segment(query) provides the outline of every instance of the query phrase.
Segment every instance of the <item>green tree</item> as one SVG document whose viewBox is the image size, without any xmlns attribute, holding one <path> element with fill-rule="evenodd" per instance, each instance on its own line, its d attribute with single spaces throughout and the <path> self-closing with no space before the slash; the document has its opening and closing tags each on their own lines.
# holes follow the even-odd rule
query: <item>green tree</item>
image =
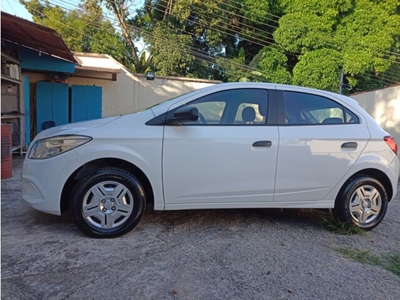
<svg viewBox="0 0 400 300">
<path fill-rule="evenodd" d="M 130 8 L 135 6 L 135 0 L 81 0 L 85 3 L 89 1 L 93 1 L 93 5 L 100 5 L 104 4 L 108 10 L 110 10 L 114 15 L 122 32 L 126 45 L 130 51 L 130 55 L 132 58 L 134 67 L 134 71 L 138 73 L 142 73 L 147 71 L 152 58 L 151 54 L 146 60 L 141 54 L 141 50 L 138 49 L 137 44 L 140 40 L 141 36 L 141 29 L 137 27 L 133 26 L 135 24 L 130 21 L 134 18 L 135 13 Z M 146 0 L 144 6 L 151 4 L 151 0 Z"/>
<path fill-rule="evenodd" d="M 231 81 L 244 80 L 290 83 L 335 91 L 338 90 L 340 74 L 344 73 L 346 82 L 350 84 L 355 91 L 380 87 L 390 83 L 399 82 L 398 73 L 400 61 L 398 52 L 400 36 L 400 10 L 397 0 L 232 0 L 223 1 L 203 0 L 147 0 L 134 14 L 126 5 L 130 0 L 102 0 L 120 17 L 122 32 L 129 31 L 125 38 L 132 41 L 141 37 L 149 46 L 152 61 L 147 61 L 149 67 L 161 74 L 219 79 Z"/>
<path fill-rule="evenodd" d="M 286 55 L 279 48 L 275 47 L 265 47 L 254 58 L 250 66 L 258 67 L 263 75 L 268 81 L 276 83 L 287 84 L 291 83 L 292 77 L 287 67 L 288 59 Z"/>
<path fill-rule="evenodd" d="M 188 68 L 195 58 L 186 50 L 186 45 L 189 44 L 191 39 L 189 35 L 180 35 L 174 34 L 172 29 L 161 25 L 162 24 L 155 24 L 153 31 L 152 39 L 150 40 L 151 44 L 149 49 L 153 56 L 152 65 L 155 70 L 158 70 L 158 74 L 163 75 L 180 75 L 178 76 L 186 75 Z M 168 36 L 168 39 L 163 38 Z"/>
<path fill-rule="evenodd" d="M 367 89 L 372 79 L 378 84 L 373 87 L 381 87 L 385 81 L 378 77 L 395 79 L 391 76 L 386 74 L 399 56 L 395 54 L 399 45 L 400 27 L 400 19 L 397 0 L 359 0 L 355 1 L 347 0 L 296 0 L 290 1 L 286 0 L 283 5 L 285 13 L 279 22 L 279 27 L 274 33 L 274 37 L 278 45 L 282 46 L 283 50 L 296 57 L 290 68 L 293 75 L 293 83 L 319 88 L 337 91 L 339 82 L 339 76 L 343 72 L 347 80 L 356 91 Z"/>
<path fill-rule="evenodd" d="M 345 81 L 356 91 L 372 89 L 399 82 L 400 49 L 400 7 L 397 0 L 228 0 L 224 1 L 204 0 L 146 0 L 138 6 L 136 0 L 82 0 L 81 8 L 68 13 L 57 7 L 50 7 L 47 2 L 21 0 L 33 12 L 34 20 L 59 31 L 72 49 L 80 51 L 96 51 L 109 53 L 110 49 L 120 49 L 112 55 L 131 65 L 136 72 L 140 73 L 151 69 L 159 74 L 235 81 L 239 80 L 290 83 L 335 91 L 338 90 L 340 74 L 344 73 Z M 102 17 L 101 6 L 113 13 L 120 29 L 121 35 Z M 147 46 L 146 54 L 138 49 L 138 43 L 143 43 Z M 95 30 L 87 26 L 89 21 L 97 25 Z"/>
<path fill-rule="evenodd" d="M 356 92 L 371 88 L 382 87 L 385 78 L 396 79 L 395 73 L 390 73 L 393 65 L 400 64 L 398 49 L 400 45 L 400 6 L 397 0 L 374 1 L 368 0 L 358 0 L 353 8 L 352 13 L 344 16 L 338 24 L 335 37 L 338 44 L 342 46 L 340 49 L 343 55 L 343 70 L 350 84 L 355 87 Z M 371 86 L 371 79 L 376 83 Z M 382 83 L 379 87 L 375 84 L 380 82 Z M 397 72 L 397 79 L 400 75 Z"/>
<path fill-rule="evenodd" d="M 133 61 L 131 56 L 122 37 L 115 29 L 109 21 L 103 18 L 102 10 L 100 6 L 96 4 L 95 0 L 88 0 L 81 4 L 79 8 L 69 11 L 67 11 L 57 6 L 52 6 L 49 1 L 29 0 L 31 1 L 20 0 L 22 3 L 32 15 L 34 22 L 56 30 L 60 34 L 67 45 L 72 51 L 105 53 L 110 55 L 122 63 L 129 68 L 133 68 Z"/>
<path fill-rule="evenodd" d="M 296 85 L 305 86 L 327 90 L 338 92 L 339 80 L 341 71 L 339 67 L 342 60 L 342 55 L 336 50 L 323 48 L 307 52 L 301 56 L 293 71 L 293 83 Z"/>
<path fill-rule="evenodd" d="M 176 65 L 174 61 L 169 59 L 171 56 L 156 58 L 156 56 L 163 55 L 161 51 L 152 51 L 153 60 L 152 67 L 156 71 L 164 74 L 173 72 L 182 76 L 199 76 L 212 79 L 241 78 L 248 73 L 248 64 L 263 46 L 262 42 L 267 38 L 272 39 L 273 26 L 268 23 L 276 24 L 277 20 L 269 20 L 267 17 L 270 12 L 277 7 L 276 1 L 260 1 L 250 0 L 240 1 L 186 0 L 161 0 L 157 1 L 147 1 L 134 18 L 130 19 L 130 23 L 141 29 L 144 39 L 148 44 L 157 43 L 161 40 L 173 41 L 179 36 L 185 36 L 185 46 L 180 51 L 184 51 L 192 58 L 185 61 L 186 68 L 179 67 L 167 72 L 163 69 L 167 66 Z M 244 63 L 239 58 L 241 50 L 244 54 Z M 153 63 L 165 59 L 163 65 Z M 157 33 L 163 27 L 163 36 Z M 238 69 L 225 69 L 230 66 Z M 166 47 L 171 43 L 165 42 Z M 149 49 L 155 49 L 151 45 Z M 239 66 L 243 64 L 243 68 Z"/>
</svg>

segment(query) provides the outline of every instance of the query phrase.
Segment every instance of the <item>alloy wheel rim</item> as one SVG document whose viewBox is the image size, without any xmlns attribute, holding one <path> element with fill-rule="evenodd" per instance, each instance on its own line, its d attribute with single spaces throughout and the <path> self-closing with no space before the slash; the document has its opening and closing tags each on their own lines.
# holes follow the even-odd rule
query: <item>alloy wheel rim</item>
<svg viewBox="0 0 400 300">
<path fill-rule="evenodd" d="M 377 219 L 379 215 L 382 208 L 382 199 L 380 194 L 378 190 L 374 187 L 370 185 L 363 185 L 355 190 L 350 199 L 350 211 L 353 221 L 357 223 L 361 227 L 369 225 Z"/>
<path fill-rule="evenodd" d="M 116 181 L 103 181 L 92 186 L 85 195 L 82 204 L 82 211 L 84 216 L 88 223 L 89 223 L 97 228 L 106 229 L 111 229 L 120 226 L 128 220 L 133 211 L 134 203 L 132 194 L 126 186 Z"/>
</svg>

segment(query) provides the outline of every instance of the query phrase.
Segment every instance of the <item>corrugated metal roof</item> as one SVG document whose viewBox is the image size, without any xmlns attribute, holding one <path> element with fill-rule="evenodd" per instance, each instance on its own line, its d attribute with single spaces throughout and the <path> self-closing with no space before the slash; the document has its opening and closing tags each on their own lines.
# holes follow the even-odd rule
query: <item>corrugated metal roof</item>
<svg viewBox="0 0 400 300">
<path fill-rule="evenodd" d="M 55 30 L 18 17 L 13 16 L 4 12 L 1 12 L 1 38 L 21 45 L 59 57 L 72 62 L 76 62 L 73 55 L 59 34 Z"/>
<path fill-rule="evenodd" d="M 111 73 L 120 73 L 120 69 L 105 68 L 101 67 L 85 66 L 80 65 L 76 65 L 75 68 L 77 70 L 83 70 L 96 72 Z"/>
</svg>

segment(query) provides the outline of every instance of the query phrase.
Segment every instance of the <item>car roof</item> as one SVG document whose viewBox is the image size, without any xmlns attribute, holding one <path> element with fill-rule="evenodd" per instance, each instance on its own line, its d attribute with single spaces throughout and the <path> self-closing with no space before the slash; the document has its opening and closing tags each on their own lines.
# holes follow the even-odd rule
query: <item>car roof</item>
<svg viewBox="0 0 400 300">
<path fill-rule="evenodd" d="M 316 95 L 325 96 L 339 100 L 339 102 L 343 102 L 350 105 L 351 107 L 356 108 L 359 106 L 357 101 L 349 97 L 328 91 L 305 87 L 290 85 L 270 83 L 260 82 L 231 82 L 227 83 L 223 83 L 212 85 L 189 92 L 175 98 L 170 99 L 163 102 L 151 108 L 156 116 L 164 112 L 175 103 L 178 103 L 188 97 L 200 97 L 214 91 L 217 92 L 222 90 L 226 90 L 240 88 L 258 88 L 271 89 L 300 92 L 309 93 Z"/>
</svg>

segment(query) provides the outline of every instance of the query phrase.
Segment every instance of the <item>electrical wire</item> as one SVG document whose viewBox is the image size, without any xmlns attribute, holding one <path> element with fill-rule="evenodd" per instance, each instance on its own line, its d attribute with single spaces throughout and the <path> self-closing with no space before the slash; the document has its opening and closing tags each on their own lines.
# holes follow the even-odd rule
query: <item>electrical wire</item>
<svg viewBox="0 0 400 300">
<path fill-rule="evenodd" d="M 197 58 L 199 58 L 199 55 L 203 60 L 216 65 L 215 59 L 211 58 L 210 55 L 203 53 L 198 53 L 201 51 L 195 51 L 190 47 L 188 47 L 188 49 L 193 56 L 197 55 L 196 59 Z M 394 82 L 390 80 L 392 78 L 383 78 L 384 82 L 388 84 L 393 84 Z M 246 68 L 247 71 L 259 71 L 259 70 L 252 68 Z M 260 45 L 264 46 L 272 45 L 276 46 L 276 44 L 268 43 Z M 135 30 L 139 31 L 143 36 L 143 31 L 139 28 L 136 27 Z M 147 32 L 146 34 L 148 39 L 149 38 L 155 38 L 153 35 L 153 37 Z M 243 68 L 243 65 L 239 63 L 236 63 L 236 66 L 239 67 Z M 118 22 L 115 22 L 115 18 L 114 20 L 114 25 L 118 26 Z M 110 20 L 111 18 L 107 15 L 106 19 Z M 63 1 L 63 4 L 68 3 L 67 1 Z M 369 77 L 365 76 L 365 78 L 372 79 Z M 71 5 L 72 7 L 76 7 L 76 5 Z M 223 31 L 219 30 L 219 32 L 224 33 Z M 183 31 L 182 30 L 178 28 L 175 29 Z M 377 79 L 376 82 L 380 81 L 381 80 Z M 189 32 L 185 33 L 191 34 L 193 34 Z M 229 60 L 231 65 L 233 63 Z M 255 27 L 252 28 L 256 29 Z M 56 1 L 51 1 L 54 2 Z M 219 2 L 221 1 L 216 1 Z M 363 75 L 358 75 L 361 76 Z"/>
<path fill-rule="evenodd" d="M 16 16 L 17 13 L 16 12 L 9 2 L 9 0 L 6 1 L 8 5 L 14 13 Z M 1 3 L 3 4 L 3 2 Z M 1 6 L 3 7 L 3 5 Z"/>
<path fill-rule="evenodd" d="M 203 54 L 193 50 L 188 46 L 186 46 L 186 50 L 191 52 L 189 53 L 193 55 L 194 59 L 200 60 L 201 61 L 205 61 L 214 65 L 224 68 L 224 67 L 220 65 L 212 58 L 208 55 Z M 144 33 L 149 38 L 160 41 L 164 43 L 168 41 L 167 39 L 161 39 L 157 38 L 152 35 L 151 34 L 142 32 L 142 34 Z M 237 64 L 236 66 L 241 68 L 247 71 L 254 71 L 255 69 L 250 68 L 245 65 Z M 67 25 L 56 20 L 53 20 L 57 23 L 61 25 L 66 26 L 72 30 L 77 31 L 76 28 Z M 169 72 L 179 76 L 182 76 L 182 74 L 179 74 L 170 70 Z M 68 11 L 72 11 L 65 7 L 59 6 L 59 7 L 64 9 Z M 134 29 L 138 30 L 139 29 L 135 27 L 130 25 L 129 28 Z M 93 25 L 99 28 L 100 27 L 96 24 L 91 23 Z M 41 13 L 40 12 L 36 10 L 37 13 Z M 229 62 L 233 65 L 235 63 Z M 89 21 L 85 20 L 83 20 L 87 22 Z"/>
<path fill-rule="evenodd" d="M 281 16 L 276 15 L 269 13 L 265 13 L 277 19 L 278 19 L 278 21 L 275 20 L 267 17 L 265 17 L 268 20 L 273 21 L 279 24 L 279 21 L 281 17 Z M 321 31 L 321 33 L 327 35 L 327 38 L 330 39 L 334 38 L 334 35 L 331 33 L 329 33 Z M 214 0 L 214 2 L 225 4 L 231 7 L 236 8 L 235 6 L 230 5 L 222 0 Z M 397 53 L 389 50 L 385 50 L 386 53 L 391 53 L 392 55 L 399 56 L 400 58 L 400 53 Z M 232 0 L 229 1 L 237 4 L 241 6 L 244 4 L 239 2 Z M 255 12 L 255 15 L 257 15 L 261 17 L 264 17 L 264 15 L 262 15 L 259 13 Z M 308 28 L 310 27 L 306 24 L 302 23 L 301 25 L 303 25 Z M 274 27 L 277 29 L 279 25 Z M 333 44 L 329 44 L 329 45 L 334 46 Z M 262 24 L 266 24 L 261 22 L 260 22 Z"/>
<path fill-rule="evenodd" d="M 263 43 L 256 41 L 251 40 L 250 42 L 263 47 L 267 47 L 273 45 L 271 46 L 276 46 L 280 48 L 277 44 L 267 43 Z M 394 81 L 392 81 L 391 78 L 386 75 L 382 76 L 387 78 L 384 79 L 387 84 L 392 84 L 396 82 Z M 218 32 L 225 33 L 219 29 L 216 29 L 214 25 L 212 29 Z M 224 32 L 228 35 L 235 37 L 235 34 Z M 183 31 L 190 34 L 191 34 L 190 32 L 177 28 L 175 29 Z M 292 55 L 294 54 L 283 51 L 283 52 L 288 55 Z M 171 14 L 170 15 L 174 17 L 179 18 L 177 15 Z M 286 65 L 294 69 L 294 66 L 292 66 L 289 64 Z M 163 12 L 164 11 L 156 8 L 153 8 L 159 11 Z M 182 19 L 180 19 L 183 21 L 186 21 Z M 218 28 L 220 28 L 219 25 Z"/>
<path fill-rule="evenodd" d="M 389 77 L 385 77 L 387 78 L 383 78 L 383 81 L 387 84 L 392 84 L 396 82 Z M 360 75 L 358 76 L 365 76 L 363 77 L 370 80 L 372 79 L 368 76 Z M 240 66 L 242 69 L 243 67 L 243 65 L 235 63 L 238 68 Z M 256 69 L 252 69 L 249 71 L 259 71 Z M 137 29 L 140 33 L 141 29 L 140 28 L 136 28 L 136 31 Z M 176 28 L 178 30 L 182 31 L 182 29 Z M 191 34 L 193 33 L 191 33 L 186 31 L 186 33 Z M 198 53 L 193 53 L 191 54 L 195 55 Z M 223 33 L 220 29 L 219 32 L 221 32 Z M 202 58 L 204 59 L 204 54 Z M 376 80 L 377 82 L 380 80 Z M 209 60 L 208 60 L 209 62 L 211 61 Z M 159 8 L 158 10 L 160 10 Z M 292 65 L 291 67 L 293 67 Z M 384 77 L 383 75 L 382 77 Z M 231 35 L 232 37 L 232 34 Z"/>
<path fill-rule="evenodd" d="M 141 33 L 143 35 L 145 35 L 149 38 L 154 40 L 157 38 L 151 33 L 144 31 L 138 27 L 133 25 L 126 25 L 131 29 Z M 239 63 L 233 62 L 226 58 L 221 57 L 217 57 L 224 60 L 229 60 L 229 63 L 237 66 L 248 71 L 260 71 L 258 70 L 250 67 Z M 194 56 L 200 52 L 201 53 L 201 57 L 205 58 L 206 57 L 210 57 L 210 56 L 207 52 L 199 50 L 192 51 Z M 114 19 L 113 18 L 114 24 L 115 25 L 119 23 Z M 186 48 L 191 49 L 193 49 L 191 47 L 187 45 Z M 168 40 L 164 39 L 163 38 L 162 42 L 166 42 Z M 180 30 L 181 32 L 181 29 L 175 27 L 176 30 Z M 57 2 L 53 0 L 52 3 Z M 186 31 L 186 33 L 190 34 L 192 33 L 190 33 Z M 212 63 L 216 64 L 216 61 Z M 65 2 L 67 1 L 63 1 L 63 3 Z M 160 40 L 160 38 L 157 39 Z"/>
</svg>

